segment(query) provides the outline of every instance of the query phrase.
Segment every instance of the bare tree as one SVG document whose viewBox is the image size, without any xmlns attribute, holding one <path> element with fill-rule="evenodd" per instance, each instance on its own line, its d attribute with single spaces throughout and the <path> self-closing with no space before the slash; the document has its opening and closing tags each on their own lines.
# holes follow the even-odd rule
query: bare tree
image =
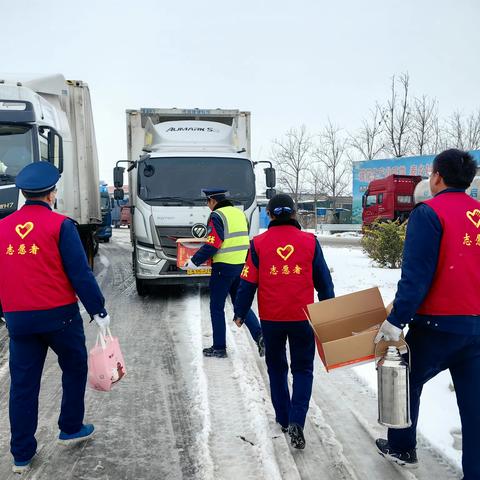
<svg viewBox="0 0 480 480">
<path fill-rule="evenodd" d="M 391 90 L 391 96 L 385 107 L 379 107 L 382 113 L 382 121 L 385 128 L 385 150 L 397 157 L 402 157 L 409 153 L 411 141 L 411 120 L 409 100 L 409 77 L 408 72 L 400 75 L 398 79 L 394 76 L 392 77 Z"/>
<path fill-rule="evenodd" d="M 355 135 L 350 134 L 350 146 L 360 155 L 361 159 L 370 160 L 375 158 L 384 148 L 384 144 L 381 137 L 383 130 L 382 111 L 377 105 L 375 109 L 370 111 L 370 117 L 362 121 L 362 126 Z"/>
<path fill-rule="evenodd" d="M 342 134 L 340 128 L 334 125 L 329 121 L 328 125 L 324 128 L 319 137 L 319 142 L 314 152 L 314 156 L 319 164 L 322 173 L 319 177 L 323 193 L 332 198 L 332 207 L 335 212 L 338 197 L 342 196 L 348 192 L 350 185 L 350 175 L 351 171 L 346 153 L 347 145 L 347 140 Z"/>
<path fill-rule="evenodd" d="M 312 138 L 308 133 L 304 125 L 298 129 L 292 128 L 287 132 L 283 138 L 279 140 L 275 139 L 273 143 L 271 158 L 276 165 L 280 184 L 284 186 L 293 197 L 297 209 L 300 194 L 303 189 L 306 175 L 311 160 L 312 148 Z"/>
<path fill-rule="evenodd" d="M 479 149 L 480 145 L 480 108 L 476 113 L 472 113 L 467 120 L 467 148 L 470 150 L 474 150 Z"/>
<path fill-rule="evenodd" d="M 310 166 L 308 170 L 309 176 L 309 184 L 311 188 L 313 194 L 313 198 L 314 206 L 313 204 L 314 212 L 314 227 L 316 230 L 318 224 L 317 213 L 317 204 L 321 195 L 325 192 L 323 192 L 324 185 L 323 183 L 324 171 L 318 162 L 313 162 Z"/>
<path fill-rule="evenodd" d="M 435 153 L 433 149 L 435 142 L 435 129 L 438 125 L 438 103 L 436 99 L 429 99 L 425 94 L 422 97 L 414 99 L 413 105 L 412 124 L 412 153 L 420 155 Z"/>
<path fill-rule="evenodd" d="M 480 148 L 480 109 L 475 113 L 473 113 L 466 117 L 459 111 L 455 111 L 448 120 L 446 130 L 448 141 L 450 146 L 464 150 L 472 150 Z"/>
<path fill-rule="evenodd" d="M 444 150 L 448 148 L 448 143 L 446 134 L 445 129 L 440 123 L 438 116 L 434 121 L 433 127 L 433 131 L 431 153 L 433 154 L 437 154 Z"/>
</svg>

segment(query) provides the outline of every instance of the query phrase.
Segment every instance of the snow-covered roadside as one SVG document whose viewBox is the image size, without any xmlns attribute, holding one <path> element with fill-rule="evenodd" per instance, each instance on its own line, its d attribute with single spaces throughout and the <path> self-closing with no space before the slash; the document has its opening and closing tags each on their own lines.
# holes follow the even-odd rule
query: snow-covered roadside
<svg viewBox="0 0 480 480">
<path fill-rule="evenodd" d="M 441 451 L 459 466 L 461 466 L 461 452 L 453 447 L 452 431 L 460 431 L 460 419 L 455 394 L 448 388 L 452 380 L 449 371 L 442 373 L 426 384 L 423 391 L 419 419 L 418 429 L 437 449 Z M 323 250 L 328 266 L 333 269 L 332 276 L 334 282 L 336 295 L 341 295 L 375 286 L 379 286 L 385 305 L 393 300 L 400 275 L 400 270 L 391 270 L 374 267 L 366 255 L 359 248 L 344 248 L 324 247 Z M 377 385 L 376 372 L 373 363 L 354 367 L 355 373 L 359 375 L 376 392 Z"/>
</svg>

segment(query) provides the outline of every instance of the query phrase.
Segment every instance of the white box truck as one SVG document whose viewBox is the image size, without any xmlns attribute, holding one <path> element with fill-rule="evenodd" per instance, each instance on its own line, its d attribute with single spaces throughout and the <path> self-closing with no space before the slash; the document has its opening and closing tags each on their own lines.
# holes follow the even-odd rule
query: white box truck
<svg viewBox="0 0 480 480">
<path fill-rule="evenodd" d="M 90 263 L 92 267 L 95 249 L 94 231 L 102 222 L 100 204 L 98 162 L 90 96 L 88 85 L 81 81 L 68 81 L 60 74 L 45 76 L 6 75 L 0 74 L 0 219 L 24 205 L 24 198 L 14 185 L 16 176 L 21 169 L 29 163 L 39 161 L 49 161 L 59 168 L 62 175 L 57 187 L 58 191 L 55 210 L 75 220 Z"/>
<path fill-rule="evenodd" d="M 206 223 L 210 213 L 201 189 L 211 187 L 219 187 L 228 189 L 231 201 L 244 211 L 249 223 L 250 235 L 258 233 L 259 224 L 254 169 L 256 162 L 252 161 L 250 153 L 250 113 L 237 110 L 215 109 L 211 110 L 142 108 L 126 111 L 128 160 L 129 186 L 132 214 L 131 238 L 133 249 L 133 265 L 138 293 L 143 296 L 151 285 L 171 285 L 205 281 L 205 275 L 185 271 L 177 267 L 177 238 L 204 238 L 207 234 Z M 124 168 L 118 165 L 114 170 L 115 198 L 122 198 L 123 174 Z M 265 169 L 269 197 L 274 194 L 275 172 L 271 166 Z"/>
</svg>

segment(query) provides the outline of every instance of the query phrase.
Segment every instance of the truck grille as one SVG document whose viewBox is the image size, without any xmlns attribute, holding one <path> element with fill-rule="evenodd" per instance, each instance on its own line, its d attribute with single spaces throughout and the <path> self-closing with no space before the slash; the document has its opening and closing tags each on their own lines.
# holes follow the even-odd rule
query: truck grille
<svg viewBox="0 0 480 480">
<path fill-rule="evenodd" d="M 160 243 L 162 249 L 167 256 L 174 258 L 176 258 L 177 254 L 177 249 L 176 240 L 179 238 L 193 238 L 191 232 L 191 227 L 177 226 L 179 227 L 173 226 L 164 227 L 162 226 L 157 226 L 156 228 Z"/>
</svg>

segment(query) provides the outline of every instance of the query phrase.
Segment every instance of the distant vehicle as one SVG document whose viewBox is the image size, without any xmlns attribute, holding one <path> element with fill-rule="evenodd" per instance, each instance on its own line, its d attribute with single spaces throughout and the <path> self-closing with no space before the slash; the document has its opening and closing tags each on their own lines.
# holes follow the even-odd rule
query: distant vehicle
<svg viewBox="0 0 480 480">
<path fill-rule="evenodd" d="M 422 176 L 398 175 L 394 174 L 384 178 L 371 181 L 362 199 L 363 212 L 362 213 L 362 221 L 364 226 L 369 225 L 376 220 L 398 220 L 402 222 L 406 220 L 416 204 L 414 197 L 415 188 L 422 180 Z"/>
<path fill-rule="evenodd" d="M 426 200 L 432 197 L 430 190 L 429 183 L 429 179 L 423 179 L 416 187 L 414 193 L 415 204 Z M 472 182 L 470 186 L 466 191 L 467 194 L 476 199 L 480 201 L 480 180 L 479 171 L 477 171 L 477 174 Z"/>
<path fill-rule="evenodd" d="M 131 209 L 130 205 L 125 205 L 121 207 L 121 214 L 120 225 L 123 226 L 127 226 L 129 229 L 131 225 Z"/>
<path fill-rule="evenodd" d="M 110 197 L 106 185 L 101 184 L 99 189 L 100 193 L 101 209 L 102 219 L 102 223 L 99 227 L 96 232 L 96 238 L 100 241 L 107 243 L 109 242 L 112 235 L 112 203 L 113 201 Z"/>
<path fill-rule="evenodd" d="M 206 223 L 210 213 L 200 189 L 210 187 L 228 188 L 230 200 L 244 211 L 249 223 L 250 235 L 257 234 L 259 227 L 259 215 L 254 168 L 256 163 L 251 160 L 250 143 L 250 113 L 237 110 L 169 109 L 146 108 L 138 110 L 127 110 L 127 139 L 129 183 L 129 192 L 132 209 L 131 239 L 133 248 L 133 265 L 138 295 L 144 295 L 149 285 L 168 285 L 207 282 L 208 272 L 183 270 L 177 267 L 177 238 L 206 238 L 208 234 Z M 123 198 L 123 167 L 114 168 L 114 198 Z M 271 166 L 266 169 L 268 198 L 274 194 L 275 172 Z"/>
<path fill-rule="evenodd" d="M 129 200 L 128 194 L 124 194 L 124 198 L 122 200 L 118 200 L 112 199 L 112 226 L 115 228 L 120 228 L 120 226 L 126 226 L 130 227 L 131 219 Z"/>
<path fill-rule="evenodd" d="M 88 85 L 80 80 L 67 80 L 60 74 L 40 77 L 21 75 L 8 75 L 0 74 L 0 219 L 24 205 L 24 198 L 15 186 L 15 177 L 23 167 L 32 162 L 47 161 L 55 165 L 63 175 L 57 185 L 57 201 L 54 210 L 75 220 L 90 264 L 93 268 L 96 241 L 94 237 L 97 226 L 102 223 L 100 204 L 98 162 L 90 96 Z"/>
</svg>

